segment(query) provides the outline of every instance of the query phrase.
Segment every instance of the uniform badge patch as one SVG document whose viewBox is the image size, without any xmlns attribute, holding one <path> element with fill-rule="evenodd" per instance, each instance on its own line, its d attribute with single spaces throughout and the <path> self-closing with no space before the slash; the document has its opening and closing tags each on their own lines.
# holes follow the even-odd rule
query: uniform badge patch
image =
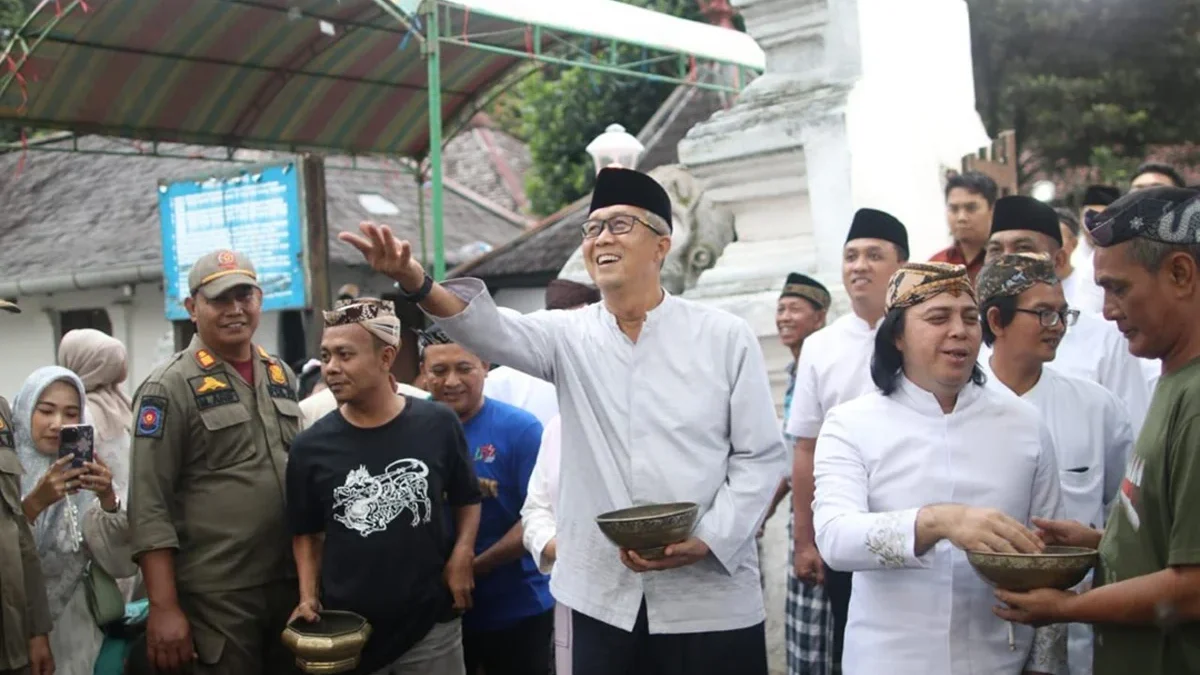
<svg viewBox="0 0 1200 675">
<path fill-rule="evenodd" d="M 0 448 L 14 448 L 15 446 L 14 439 L 12 433 L 3 417 L 0 417 Z"/>
<path fill-rule="evenodd" d="M 256 345 L 257 351 L 261 358 L 269 360 L 271 358 L 269 353 L 260 345 Z"/>
<path fill-rule="evenodd" d="M 268 374 L 271 382 L 277 385 L 285 385 L 288 383 L 287 378 L 281 366 L 275 363 L 273 363 L 268 366 Z"/>
<path fill-rule="evenodd" d="M 228 377 L 225 373 L 215 373 L 211 375 L 203 375 L 187 379 L 198 409 L 202 411 L 215 407 L 239 402 L 240 398 L 232 386 Z"/>
<path fill-rule="evenodd" d="M 146 396 L 141 399 L 141 403 L 138 411 L 135 437 L 162 438 L 163 430 L 167 408 L 167 400 L 161 397 L 151 396 Z"/>
<path fill-rule="evenodd" d="M 236 267 L 236 257 L 233 252 L 227 250 L 223 250 L 217 253 L 217 263 L 220 268 L 225 269 L 230 269 Z"/>
<path fill-rule="evenodd" d="M 200 349 L 195 352 L 194 357 L 200 367 L 207 370 L 213 367 L 217 363 L 215 358 L 207 349 Z"/>
<path fill-rule="evenodd" d="M 195 389 L 195 393 L 202 394 L 230 388 L 229 384 L 216 377 L 209 376 L 205 376 L 200 383 Z"/>
</svg>

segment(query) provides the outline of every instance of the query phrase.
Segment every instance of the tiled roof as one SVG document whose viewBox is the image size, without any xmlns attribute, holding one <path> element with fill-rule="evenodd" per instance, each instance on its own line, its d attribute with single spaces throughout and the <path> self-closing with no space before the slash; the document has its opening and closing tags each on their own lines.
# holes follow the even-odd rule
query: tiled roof
<svg viewBox="0 0 1200 675">
<path fill-rule="evenodd" d="M 32 145 L 27 153 L 18 149 L 0 155 L 0 278 L 53 275 L 86 267 L 118 267 L 161 263 L 157 182 L 231 170 L 240 165 L 220 161 L 129 155 L 122 156 L 42 151 Z M 385 164 L 378 160 L 359 160 L 359 165 L 394 169 L 384 173 L 350 170 L 347 158 L 331 157 L 326 160 L 327 206 L 330 229 L 330 258 L 333 263 L 362 264 L 357 251 L 335 240 L 338 232 L 355 229 L 363 219 L 390 224 L 400 236 L 419 241 L 418 187 L 412 175 L 396 164 Z M 470 192 L 448 186 L 445 192 L 445 244 L 448 258 L 458 248 L 480 241 L 498 247 L 525 231 L 523 219 L 480 200 L 463 196 Z M 135 142 L 103 137 L 82 137 L 79 147 L 94 152 L 104 151 L 129 153 Z M 159 152 L 196 157 L 222 157 L 225 149 L 161 144 Z M 363 194 L 379 195 L 396 206 L 397 214 L 372 214 L 358 199 Z M 253 151 L 237 151 L 236 158 L 265 162 L 290 156 Z M 69 141 L 47 142 L 42 148 L 69 149 Z"/>
</svg>

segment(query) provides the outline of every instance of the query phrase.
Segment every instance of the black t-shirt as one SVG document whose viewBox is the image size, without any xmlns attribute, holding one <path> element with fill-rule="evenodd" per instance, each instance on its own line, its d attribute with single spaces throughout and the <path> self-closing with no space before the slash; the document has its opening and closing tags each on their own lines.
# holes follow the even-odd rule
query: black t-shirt
<svg viewBox="0 0 1200 675">
<path fill-rule="evenodd" d="M 452 523 L 445 522 L 453 507 L 478 503 L 481 497 L 462 428 L 454 412 L 441 404 L 409 397 L 402 413 L 381 427 L 366 429 L 353 426 L 336 410 L 297 436 L 291 448 L 287 472 L 287 508 L 290 527 L 295 535 L 325 533 L 321 577 L 322 605 L 327 609 L 353 611 L 367 618 L 373 629 L 357 672 L 370 673 L 397 660 L 437 623 L 453 619 L 452 597 L 443 580 L 443 570 L 453 546 Z"/>
</svg>

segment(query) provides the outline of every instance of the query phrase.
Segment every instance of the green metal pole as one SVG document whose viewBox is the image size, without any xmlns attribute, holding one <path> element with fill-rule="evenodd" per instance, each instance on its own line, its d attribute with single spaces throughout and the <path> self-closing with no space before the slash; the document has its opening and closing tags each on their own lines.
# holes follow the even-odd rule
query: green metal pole
<svg viewBox="0 0 1200 675">
<path fill-rule="evenodd" d="M 426 21 L 428 28 L 427 47 L 429 128 L 429 154 L 431 171 L 434 268 L 433 278 L 439 282 L 445 278 L 445 259 L 443 221 L 442 112 L 440 82 L 440 48 L 441 40 L 439 24 L 438 2 L 434 0 L 427 3 Z"/>
<path fill-rule="evenodd" d="M 419 224 L 421 255 L 421 263 L 422 267 L 428 267 L 427 229 L 426 224 L 426 209 L 424 187 L 424 178 L 423 173 L 418 172 L 415 176 L 418 189 Z"/>
</svg>

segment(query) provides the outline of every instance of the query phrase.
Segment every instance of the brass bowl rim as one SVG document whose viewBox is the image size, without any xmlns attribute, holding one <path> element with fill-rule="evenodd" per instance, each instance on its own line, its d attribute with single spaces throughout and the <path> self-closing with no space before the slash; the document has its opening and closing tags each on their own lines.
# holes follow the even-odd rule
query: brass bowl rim
<svg viewBox="0 0 1200 675">
<path fill-rule="evenodd" d="M 303 626 L 308 623 L 299 618 L 285 625 L 285 631 L 293 633 L 299 637 L 311 639 L 329 639 L 358 634 L 367 630 L 370 624 L 366 618 L 352 611 L 340 610 L 323 610 L 317 614 L 323 616 L 330 615 L 350 618 L 360 622 L 357 627 L 334 633 L 319 633 L 301 630 L 297 626 Z"/>
<path fill-rule="evenodd" d="M 692 511 L 698 511 L 699 505 L 693 502 L 669 502 L 667 503 L 659 503 L 641 504 L 604 513 L 595 517 L 596 523 L 628 523 L 667 518 L 686 514 Z M 651 515 L 635 516 L 620 515 L 631 510 L 645 507 L 664 507 L 669 508 L 665 512 Z"/>
<path fill-rule="evenodd" d="M 1039 559 L 1066 559 L 1098 556 L 1098 550 L 1081 547 L 1055 546 L 1056 551 L 1052 552 L 1029 553 L 1009 553 L 977 551 L 967 551 L 968 556 L 973 556 L 992 559 L 1009 558 L 1034 560 Z"/>
</svg>

